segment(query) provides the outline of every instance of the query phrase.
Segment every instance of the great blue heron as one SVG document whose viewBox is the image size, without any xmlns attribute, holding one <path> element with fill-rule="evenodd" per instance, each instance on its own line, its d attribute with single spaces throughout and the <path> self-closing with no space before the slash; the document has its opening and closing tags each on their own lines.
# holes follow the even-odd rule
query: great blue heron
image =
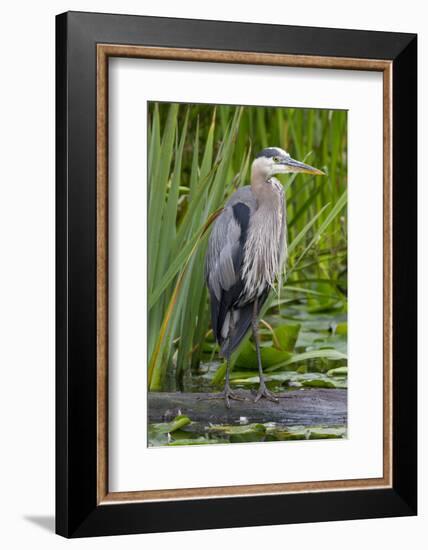
<svg viewBox="0 0 428 550">
<path fill-rule="evenodd" d="M 230 198 L 214 224 L 209 240 L 205 268 L 205 276 L 211 299 L 211 315 L 213 331 L 221 349 L 221 353 L 227 363 L 224 391 L 209 397 L 224 397 L 227 407 L 230 407 L 230 399 L 244 399 L 230 389 L 230 357 L 251 327 L 256 348 L 260 385 L 255 401 L 263 397 L 273 401 L 278 401 L 277 397 L 266 388 L 261 359 L 258 329 L 258 319 L 261 308 L 281 271 L 286 252 L 286 222 L 284 193 L 282 184 L 273 176 L 280 173 L 308 173 L 318 175 L 325 174 L 316 168 L 295 160 L 285 150 L 275 147 L 269 147 L 260 152 L 252 163 L 251 178 L 251 185 L 240 188 Z"/>
</svg>

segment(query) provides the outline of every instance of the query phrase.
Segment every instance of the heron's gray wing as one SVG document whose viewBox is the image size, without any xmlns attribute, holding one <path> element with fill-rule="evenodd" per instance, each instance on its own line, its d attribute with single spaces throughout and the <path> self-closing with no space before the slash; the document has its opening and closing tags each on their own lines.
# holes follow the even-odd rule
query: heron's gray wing
<svg viewBox="0 0 428 550">
<path fill-rule="evenodd" d="M 231 307 L 237 299 L 243 288 L 243 283 L 241 279 L 241 270 L 243 259 L 246 236 L 250 217 L 250 208 L 246 203 L 239 202 L 228 205 L 216 221 L 209 240 L 205 268 L 205 274 L 208 287 L 210 291 L 211 299 L 212 326 L 218 341 L 220 341 L 223 324 Z"/>
<path fill-rule="evenodd" d="M 220 299 L 222 290 L 228 290 L 237 282 L 237 268 L 239 268 L 242 252 L 240 245 L 241 235 L 241 227 L 234 214 L 233 207 L 228 206 L 223 211 L 215 223 L 209 240 L 205 266 L 205 275 L 209 288 L 212 289 L 218 299 Z"/>
</svg>

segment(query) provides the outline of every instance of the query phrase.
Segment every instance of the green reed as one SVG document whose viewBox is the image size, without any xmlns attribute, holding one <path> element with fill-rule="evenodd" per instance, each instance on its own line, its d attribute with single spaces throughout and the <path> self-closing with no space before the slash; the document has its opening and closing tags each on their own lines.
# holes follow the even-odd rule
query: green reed
<svg viewBox="0 0 428 550">
<path fill-rule="evenodd" d="M 220 210 L 229 195 L 240 186 L 248 183 L 252 157 L 265 146 L 280 146 L 293 156 L 325 171 L 326 177 L 312 177 L 308 175 L 280 176 L 286 192 L 287 206 L 289 256 L 280 299 L 287 295 L 287 285 L 321 295 L 325 285 L 340 287 L 341 299 L 346 292 L 346 259 L 347 237 L 346 225 L 347 183 L 347 113 L 343 111 L 308 109 L 191 105 L 151 103 L 149 109 L 148 198 L 148 339 L 149 389 L 155 391 L 177 387 L 182 388 L 200 362 L 205 344 L 210 337 L 209 306 L 204 279 L 204 260 L 210 223 Z M 278 297 L 272 296 L 269 307 L 276 308 Z M 311 294 L 312 306 L 316 301 Z"/>
</svg>

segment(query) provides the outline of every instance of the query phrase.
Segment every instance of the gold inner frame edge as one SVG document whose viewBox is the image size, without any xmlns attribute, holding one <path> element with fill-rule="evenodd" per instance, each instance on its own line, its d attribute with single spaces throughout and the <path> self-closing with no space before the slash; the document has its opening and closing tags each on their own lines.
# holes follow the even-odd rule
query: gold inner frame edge
<svg viewBox="0 0 428 550">
<path fill-rule="evenodd" d="M 384 60 L 369 60 L 357 58 L 347 58 L 196 49 L 134 46 L 115 44 L 97 44 L 97 93 L 96 97 L 97 121 L 97 166 L 96 185 L 97 207 L 96 221 L 97 225 L 97 335 L 97 505 L 106 505 L 115 503 L 235 497 L 291 493 L 386 488 L 392 486 L 392 422 L 393 418 L 392 387 L 392 100 L 392 62 Z M 109 492 L 108 485 L 108 61 L 109 57 L 120 57 L 264 65 L 295 67 L 376 71 L 383 73 L 383 385 L 383 477 L 379 478 L 246 485 L 234 486 L 119 492 Z"/>
</svg>

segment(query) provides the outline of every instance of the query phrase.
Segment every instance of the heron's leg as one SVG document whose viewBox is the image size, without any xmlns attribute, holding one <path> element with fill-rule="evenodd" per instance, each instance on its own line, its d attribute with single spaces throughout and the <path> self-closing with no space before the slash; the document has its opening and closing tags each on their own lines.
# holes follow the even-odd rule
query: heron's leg
<svg viewBox="0 0 428 550">
<path fill-rule="evenodd" d="M 230 384 L 230 358 L 226 358 L 226 368 L 225 383 L 223 391 L 218 393 L 208 395 L 206 398 L 209 399 L 224 398 L 228 407 L 230 406 L 229 399 L 241 400 L 245 400 L 245 398 L 238 395 L 231 389 Z"/>
<path fill-rule="evenodd" d="M 224 398 L 227 408 L 230 408 L 230 400 L 232 399 L 245 402 L 246 398 L 235 393 L 230 387 L 230 357 L 226 357 L 227 365 L 226 370 L 225 383 L 224 388 L 222 392 L 207 395 L 201 399 L 222 399 Z"/>
<path fill-rule="evenodd" d="M 271 401 L 275 402 L 279 401 L 275 394 L 270 391 L 266 386 L 261 359 L 260 344 L 258 329 L 258 299 L 256 298 L 253 309 L 252 324 L 253 337 L 255 342 L 256 348 L 257 357 L 260 383 L 259 388 L 255 400 L 256 403 L 258 401 L 263 397 Z"/>
</svg>

